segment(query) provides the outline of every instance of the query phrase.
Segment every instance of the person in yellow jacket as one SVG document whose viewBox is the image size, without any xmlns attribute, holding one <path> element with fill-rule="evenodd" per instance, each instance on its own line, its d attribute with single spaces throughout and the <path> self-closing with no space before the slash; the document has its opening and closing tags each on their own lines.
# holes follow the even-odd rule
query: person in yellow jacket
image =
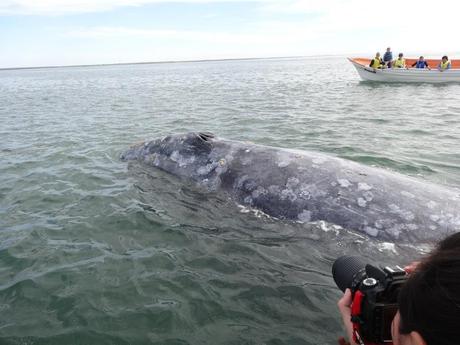
<svg viewBox="0 0 460 345">
<path fill-rule="evenodd" d="M 395 68 L 405 68 L 407 69 L 406 63 L 404 58 L 403 57 L 403 53 L 399 53 L 398 57 L 397 59 L 393 61 L 392 67 Z"/>
<path fill-rule="evenodd" d="M 448 58 L 447 56 L 443 56 L 441 61 L 438 65 L 438 70 L 442 72 L 451 68 L 451 63 Z"/>
<path fill-rule="evenodd" d="M 379 68 L 383 68 L 384 67 L 384 63 L 380 56 L 380 54 L 381 53 L 377 52 L 374 58 L 375 59 L 372 59 L 369 65 L 370 67 L 375 69 Z"/>
</svg>

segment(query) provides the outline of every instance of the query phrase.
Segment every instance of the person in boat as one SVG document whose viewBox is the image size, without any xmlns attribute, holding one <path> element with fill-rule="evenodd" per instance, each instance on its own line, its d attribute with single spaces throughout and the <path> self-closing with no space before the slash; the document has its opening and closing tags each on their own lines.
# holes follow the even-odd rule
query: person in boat
<svg viewBox="0 0 460 345">
<path fill-rule="evenodd" d="M 385 55 L 384 53 L 383 61 L 386 66 L 386 67 L 391 68 L 392 66 L 393 55 L 392 54 L 391 49 L 389 46 L 386 50 Z"/>
<path fill-rule="evenodd" d="M 391 334 L 394 345 L 442 345 L 459 344 L 460 336 L 460 289 L 460 231 L 447 237 L 439 243 L 434 250 L 419 262 L 415 262 L 404 268 L 409 275 L 407 280 L 401 288 L 398 297 L 398 309 L 391 326 Z M 338 306 L 351 344 L 355 344 L 352 339 L 353 331 L 351 320 L 351 313 L 352 293 L 348 288 L 343 296 L 339 301 Z"/>
<path fill-rule="evenodd" d="M 403 57 L 403 53 L 399 53 L 397 59 L 393 61 L 392 67 L 395 68 L 407 68 L 406 65 L 405 59 Z"/>
<path fill-rule="evenodd" d="M 377 52 L 374 58 L 375 59 L 372 59 L 369 66 L 372 68 L 376 69 L 379 68 L 384 68 L 384 63 L 380 56 L 380 54 L 381 53 Z"/>
<path fill-rule="evenodd" d="M 438 70 L 442 72 L 451 68 L 451 62 L 449 60 L 447 56 L 443 56 L 439 64 L 438 65 Z"/>
<path fill-rule="evenodd" d="M 426 68 L 430 70 L 432 70 L 431 69 L 426 61 L 423 56 L 420 56 L 418 60 L 411 65 L 412 67 L 419 68 L 423 69 Z"/>
</svg>

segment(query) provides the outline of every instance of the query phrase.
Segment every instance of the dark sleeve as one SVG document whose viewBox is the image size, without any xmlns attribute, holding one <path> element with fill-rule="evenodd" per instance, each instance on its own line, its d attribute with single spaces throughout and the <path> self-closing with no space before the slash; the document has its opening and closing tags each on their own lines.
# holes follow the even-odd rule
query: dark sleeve
<svg viewBox="0 0 460 345">
<path fill-rule="evenodd" d="M 373 58 L 370 62 L 369 67 L 372 67 L 374 59 Z"/>
<path fill-rule="evenodd" d="M 428 67 L 430 66 L 428 64 L 425 60 L 424 63 L 425 61 L 425 66 Z"/>
<path fill-rule="evenodd" d="M 417 61 L 415 62 L 411 65 L 411 67 L 415 67 L 417 65 Z"/>
</svg>

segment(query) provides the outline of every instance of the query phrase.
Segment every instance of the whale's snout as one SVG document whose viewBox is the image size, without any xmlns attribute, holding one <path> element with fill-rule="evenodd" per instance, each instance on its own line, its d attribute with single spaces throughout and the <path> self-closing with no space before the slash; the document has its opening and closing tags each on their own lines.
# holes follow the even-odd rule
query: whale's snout
<svg viewBox="0 0 460 345">
<path fill-rule="evenodd" d="M 120 154 L 120 160 L 125 161 L 131 160 L 138 159 L 139 156 L 145 145 L 145 143 L 143 142 L 141 143 L 137 143 L 133 145 L 127 150 L 124 152 Z"/>
</svg>

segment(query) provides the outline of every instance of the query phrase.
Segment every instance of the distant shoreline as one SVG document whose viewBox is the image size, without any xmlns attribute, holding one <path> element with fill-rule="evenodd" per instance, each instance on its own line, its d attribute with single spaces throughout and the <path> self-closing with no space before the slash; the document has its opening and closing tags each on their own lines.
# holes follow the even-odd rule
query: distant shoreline
<svg viewBox="0 0 460 345">
<path fill-rule="evenodd" d="M 112 63 L 90 64 L 66 65 L 35 66 L 21 67 L 6 67 L 0 68 L 0 71 L 11 70 L 36 69 L 45 69 L 62 68 L 85 67 L 101 67 L 106 66 L 129 65 L 158 64 L 179 63 L 194 63 L 207 62 L 230 61 L 259 60 L 282 59 L 295 58 L 324 57 L 343 56 L 341 55 L 331 55 L 326 55 L 299 56 L 289 56 L 267 57 L 261 57 L 233 58 L 213 59 L 193 60 L 168 60 L 162 61 L 140 62 L 128 62 Z"/>
<path fill-rule="evenodd" d="M 0 71 L 17 70 L 40 69 L 66 68 L 87 67 L 98 67 L 124 65 L 142 65 L 153 64 L 196 63 L 227 61 L 238 61 L 265 60 L 278 59 L 301 58 L 317 58 L 336 57 L 359 56 L 367 56 L 371 57 L 372 54 L 360 53 L 351 53 L 347 54 L 329 54 L 307 55 L 284 56 L 262 57 L 250 57 L 232 58 L 210 59 L 184 60 L 170 60 L 158 61 L 136 62 L 101 63 L 91 64 L 61 65 L 37 66 L 15 67 L 0 67 Z M 425 57 L 432 57 L 444 55 L 444 53 L 435 54 L 434 52 L 430 54 L 425 54 Z M 460 52 L 450 52 L 447 56 L 460 56 Z M 418 56 L 417 54 L 406 54 L 411 55 Z"/>
</svg>

